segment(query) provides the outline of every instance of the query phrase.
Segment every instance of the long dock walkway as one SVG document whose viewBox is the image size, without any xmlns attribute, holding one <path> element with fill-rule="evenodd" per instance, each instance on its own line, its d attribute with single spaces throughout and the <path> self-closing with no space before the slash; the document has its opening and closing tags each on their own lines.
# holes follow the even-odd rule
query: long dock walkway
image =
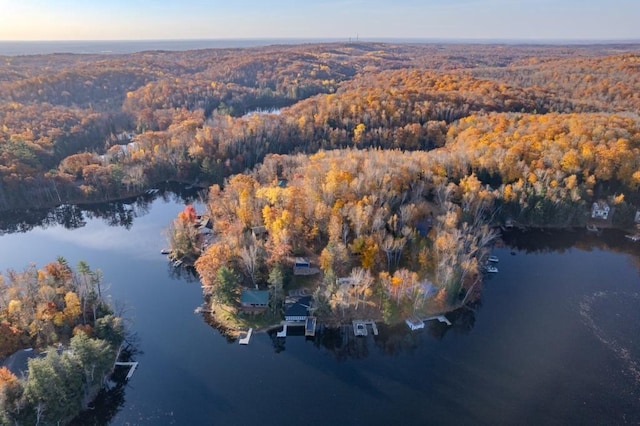
<svg viewBox="0 0 640 426">
<path fill-rule="evenodd" d="M 115 366 L 121 366 L 130 367 L 129 371 L 126 377 L 126 380 L 129 380 L 131 378 L 139 364 L 138 362 L 117 362 L 116 361 Z"/>
<path fill-rule="evenodd" d="M 437 320 L 450 326 L 452 323 L 443 315 L 437 315 L 439 316 L 434 316 L 422 319 L 422 321 Z"/>
</svg>

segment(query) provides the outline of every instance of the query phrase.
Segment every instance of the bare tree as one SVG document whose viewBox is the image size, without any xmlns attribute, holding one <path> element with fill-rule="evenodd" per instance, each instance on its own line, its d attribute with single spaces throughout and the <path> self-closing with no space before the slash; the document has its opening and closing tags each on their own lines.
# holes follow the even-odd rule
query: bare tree
<svg viewBox="0 0 640 426">
<path fill-rule="evenodd" d="M 247 273 L 247 274 L 255 288 L 258 289 L 256 277 L 257 272 L 260 265 L 260 258 L 261 252 L 260 245 L 255 236 L 252 236 L 250 243 L 246 246 L 243 246 L 240 250 L 240 257 Z"/>
</svg>

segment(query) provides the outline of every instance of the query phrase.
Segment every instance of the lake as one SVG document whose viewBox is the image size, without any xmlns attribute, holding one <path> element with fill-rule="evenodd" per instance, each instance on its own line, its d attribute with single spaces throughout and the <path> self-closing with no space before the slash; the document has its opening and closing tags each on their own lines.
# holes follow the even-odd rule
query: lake
<svg viewBox="0 0 640 426">
<path fill-rule="evenodd" d="M 163 230 L 184 206 L 183 198 L 166 195 L 137 204 L 119 204 L 114 215 L 74 210 L 73 220 L 48 220 L 46 227 L 20 225 L 11 228 L 27 230 L 0 235 L 0 270 L 22 269 L 33 261 L 40 267 L 62 255 L 74 266 L 81 259 L 102 270 L 112 298 L 124 303 L 138 340 L 140 366 L 102 420 L 111 424 L 267 425 L 328 424 L 346 425 L 505 424 L 636 424 L 640 422 L 640 243 L 631 243 L 619 233 L 606 233 L 599 237 L 580 233 L 530 233 L 505 235 L 506 245 L 493 251 L 499 258 L 499 272 L 486 279 L 480 304 L 447 315 L 454 325 L 431 322 L 423 330 L 412 332 L 406 326 L 380 327 L 380 336 L 354 337 L 352 332 L 328 331 L 311 340 L 299 335 L 281 340 L 267 334 L 254 334 L 248 347 L 230 342 L 193 312 L 202 302 L 200 285 L 170 266 L 160 250 L 167 245 Z M 5 216 L 0 223 L 11 225 Z"/>
</svg>

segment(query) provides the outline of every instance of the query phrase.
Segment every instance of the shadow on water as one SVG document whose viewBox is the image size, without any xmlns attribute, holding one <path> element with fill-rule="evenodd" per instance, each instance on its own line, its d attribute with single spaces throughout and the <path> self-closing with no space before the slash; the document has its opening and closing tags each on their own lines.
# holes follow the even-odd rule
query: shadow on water
<svg viewBox="0 0 640 426">
<path fill-rule="evenodd" d="M 184 281 L 188 283 L 192 283 L 199 282 L 199 278 L 197 274 L 196 270 L 193 266 L 189 265 L 184 265 L 176 266 L 171 260 L 167 260 L 167 272 L 170 278 L 174 280 L 180 281 Z"/>
<path fill-rule="evenodd" d="M 87 220 L 101 219 L 110 226 L 130 229 L 135 219 L 149 213 L 151 206 L 156 199 L 162 199 L 167 202 L 171 201 L 180 204 L 192 202 L 198 198 L 200 189 L 189 187 L 179 183 L 166 183 L 153 190 L 149 190 L 139 196 L 123 200 L 109 202 L 75 205 L 67 204 L 45 209 L 27 209 L 3 211 L 0 217 L 0 235 L 15 233 L 24 233 L 37 228 L 46 228 L 59 225 L 67 229 L 75 229 L 85 227 Z"/>
<path fill-rule="evenodd" d="M 277 337 L 277 329 L 268 332 L 275 353 L 280 353 L 286 350 L 286 338 L 293 338 L 303 338 L 312 343 L 317 349 L 325 351 L 330 354 L 338 361 L 345 361 L 351 359 L 364 359 L 374 352 L 389 356 L 396 356 L 402 353 L 412 352 L 418 348 L 426 335 L 438 340 L 443 340 L 447 334 L 465 335 L 470 333 L 475 324 L 477 311 L 481 308 L 481 301 L 476 302 L 446 314 L 447 319 L 453 324 L 449 325 L 435 320 L 426 322 L 424 330 L 412 331 L 403 323 L 389 326 L 383 324 L 377 325 L 379 333 L 376 337 L 370 333 L 367 337 L 355 336 L 351 324 L 336 328 L 320 327 L 314 337 L 304 337 L 304 327 L 289 327 L 285 338 Z"/>
</svg>

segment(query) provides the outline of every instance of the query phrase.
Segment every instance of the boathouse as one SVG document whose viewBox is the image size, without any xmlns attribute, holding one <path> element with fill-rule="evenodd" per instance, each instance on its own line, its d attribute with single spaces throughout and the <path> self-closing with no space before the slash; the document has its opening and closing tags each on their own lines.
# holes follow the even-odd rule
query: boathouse
<svg viewBox="0 0 640 426">
<path fill-rule="evenodd" d="M 425 324 L 424 323 L 420 318 L 414 317 L 410 317 L 405 320 L 405 322 L 412 331 L 413 331 L 424 328 Z"/>
<path fill-rule="evenodd" d="M 309 309 L 311 305 L 312 296 L 304 296 L 296 301 L 285 309 L 285 320 L 289 322 L 304 322 L 309 316 Z"/>
</svg>

